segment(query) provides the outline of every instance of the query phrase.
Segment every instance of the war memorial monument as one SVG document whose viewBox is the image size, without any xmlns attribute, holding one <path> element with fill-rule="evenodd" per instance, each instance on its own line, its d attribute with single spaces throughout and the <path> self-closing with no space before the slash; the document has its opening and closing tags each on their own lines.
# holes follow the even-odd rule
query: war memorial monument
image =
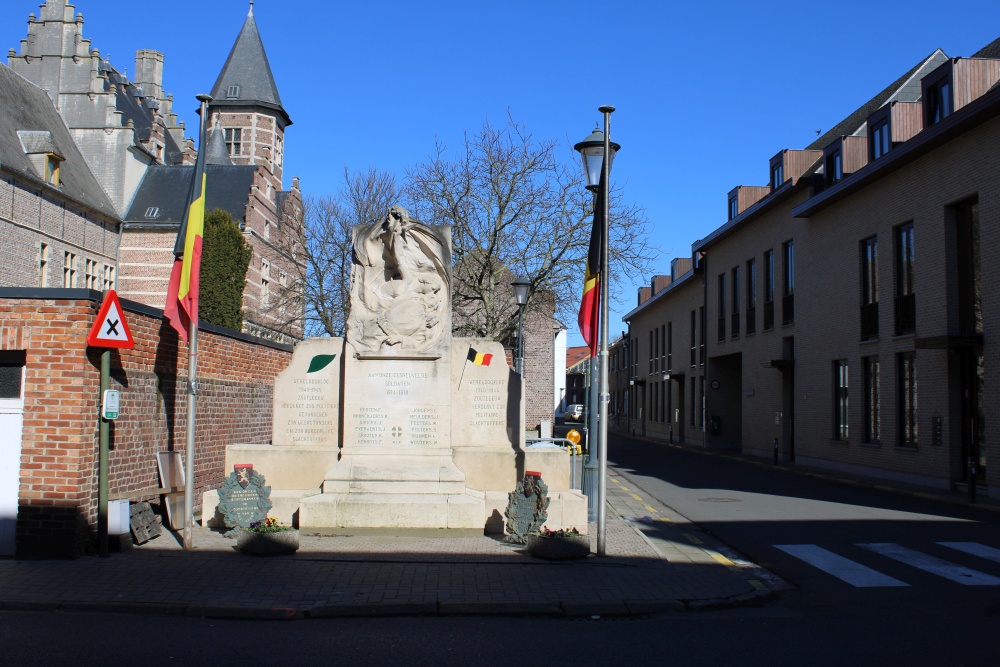
<svg viewBox="0 0 1000 667">
<path fill-rule="evenodd" d="M 345 338 L 312 338 L 297 344 L 289 367 L 276 378 L 271 445 L 227 445 L 225 470 L 247 464 L 264 474 L 271 487 L 272 515 L 303 530 L 328 528 L 481 530 L 502 534 L 508 497 L 528 471 L 543 475 L 549 497 L 547 528 L 587 528 L 587 500 L 579 491 L 570 489 L 568 451 L 554 447 L 525 447 L 522 379 L 507 366 L 502 345 L 490 340 L 452 337 L 451 266 L 451 228 L 428 226 L 410 219 L 404 208 L 392 207 L 381 222 L 355 228 L 350 314 Z M 204 495 L 203 522 L 218 526 L 218 493 L 212 490 Z"/>
</svg>

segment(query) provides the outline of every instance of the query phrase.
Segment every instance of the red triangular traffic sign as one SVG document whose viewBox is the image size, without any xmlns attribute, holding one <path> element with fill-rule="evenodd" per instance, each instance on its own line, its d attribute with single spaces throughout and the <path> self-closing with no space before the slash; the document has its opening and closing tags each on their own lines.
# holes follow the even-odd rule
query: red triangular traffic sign
<svg viewBox="0 0 1000 667">
<path fill-rule="evenodd" d="M 94 323 L 87 337 L 87 344 L 91 346 L 110 348 L 134 348 L 134 342 L 129 328 L 124 317 L 124 313 L 115 290 L 109 290 L 100 308 Z"/>
</svg>

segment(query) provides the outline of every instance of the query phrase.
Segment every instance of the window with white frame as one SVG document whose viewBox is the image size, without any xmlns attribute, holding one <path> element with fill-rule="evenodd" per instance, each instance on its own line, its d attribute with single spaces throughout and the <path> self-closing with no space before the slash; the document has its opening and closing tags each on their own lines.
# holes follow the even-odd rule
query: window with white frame
<svg viewBox="0 0 1000 667">
<path fill-rule="evenodd" d="M 73 252 L 66 251 L 64 255 L 64 273 L 63 288 L 73 288 L 76 284 L 76 256 Z"/>
</svg>

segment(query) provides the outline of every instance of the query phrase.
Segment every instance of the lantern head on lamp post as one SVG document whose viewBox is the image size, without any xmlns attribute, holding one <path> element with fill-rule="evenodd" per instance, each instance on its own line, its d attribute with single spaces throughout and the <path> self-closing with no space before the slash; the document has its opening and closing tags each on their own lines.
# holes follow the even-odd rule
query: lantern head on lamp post
<svg viewBox="0 0 1000 667">
<path fill-rule="evenodd" d="M 578 151 L 581 155 L 587 180 L 587 190 L 596 191 L 599 186 L 605 148 L 604 132 L 598 127 L 582 141 L 574 145 L 574 150 Z M 620 145 L 614 142 L 610 142 L 609 171 Z M 602 111 L 606 108 L 601 106 Z"/>
<path fill-rule="evenodd" d="M 524 309 L 527 303 L 531 286 L 531 281 L 524 276 L 520 276 L 511 283 L 514 289 L 515 299 L 518 306 L 519 313 L 518 334 L 517 353 L 515 359 L 515 370 L 518 374 L 523 375 L 524 348 L 523 341 L 523 317 Z"/>
</svg>

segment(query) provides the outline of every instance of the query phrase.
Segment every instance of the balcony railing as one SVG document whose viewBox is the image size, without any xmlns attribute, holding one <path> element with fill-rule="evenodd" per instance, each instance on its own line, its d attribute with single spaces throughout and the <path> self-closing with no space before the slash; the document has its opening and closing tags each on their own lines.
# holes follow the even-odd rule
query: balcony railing
<svg viewBox="0 0 1000 667">
<path fill-rule="evenodd" d="M 718 320 L 718 324 L 717 339 L 724 342 L 726 334 L 726 321 L 725 317 L 719 317 Z"/>
<path fill-rule="evenodd" d="M 769 301 L 764 303 L 763 320 L 763 327 L 766 331 L 774 328 L 774 301 Z"/>
<path fill-rule="evenodd" d="M 746 311 L 746 323 L 745 328 L 747 334 L 751 334 L 755 333 L 755 328 L 756 308 L 748 308 Z"/>
<path fill-rule="evenodd" d="M 915 303 L 915 293 L 905 295 L 896 297 L 895 302 L 895 326 L 897 334 L 911 333 L 915 331 L 915 322 L 916 318 Z"/>
<path fill-rule="evenodd" d="M 731 337 L 735 338 L 739 336 L 740 332 L 740 317 L 739 313 L 731 313 Z"/>
<path fill-rule="evenodd" d="M 878 303 L 863 304 L 860 311 L 861 329 L 861 340 L 870 340 L 878 338 L 879 332 L 879 324 L 878 320 L 879 314 Z"/>
<path fill-rule="evenodd" d="M 786 325 L 794 322 L 794 294 L 789 294 L 782 297 L 782 323 Z"/>
</svg>

